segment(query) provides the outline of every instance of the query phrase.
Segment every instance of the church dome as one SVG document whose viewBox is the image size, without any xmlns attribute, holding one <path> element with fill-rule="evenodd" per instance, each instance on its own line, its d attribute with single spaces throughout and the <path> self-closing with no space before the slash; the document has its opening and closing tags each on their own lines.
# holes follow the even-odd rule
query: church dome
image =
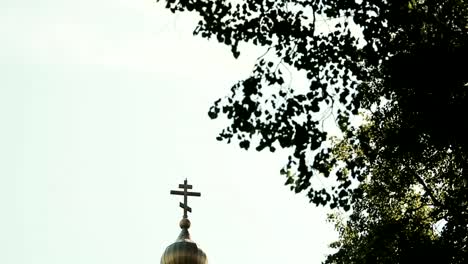
<svg viewBox="0 0 468 264">
<path fill-rule="evenodd" d="M 207 256 L 206 255 L 201 248 L 198 247 L 196 243 L 191 240 L 188 230 L 190 226 L 190 222 L 187 218 L 183 218 L 180 222 L 181 232 L 176 241 L 172 244 L 167 247 L 163 254 L 161 258 L 161 264 L 208 264 Z"/>
</svg>

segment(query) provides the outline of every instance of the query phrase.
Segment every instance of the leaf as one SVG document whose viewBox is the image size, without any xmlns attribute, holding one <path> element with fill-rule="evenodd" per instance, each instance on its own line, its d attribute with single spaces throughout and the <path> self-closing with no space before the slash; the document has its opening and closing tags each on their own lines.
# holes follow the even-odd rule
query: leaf
<svg viewBox="0 0 468 264">
<path fill-rule="evenodd" d="M 246 149 L 244 150 L 248 150 L 250 146 L 250 141 L 246 140 L 244 140 L 240 142 L 239 145 L 240 147 Z"/>
</svg>

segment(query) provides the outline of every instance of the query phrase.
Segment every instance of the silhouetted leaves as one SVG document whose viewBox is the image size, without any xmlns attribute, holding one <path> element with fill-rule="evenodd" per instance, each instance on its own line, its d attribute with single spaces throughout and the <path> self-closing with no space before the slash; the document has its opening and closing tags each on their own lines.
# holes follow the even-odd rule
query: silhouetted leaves
<svg viewBox="0 0 468 264">
<path fill-rule="evenodd" d="M 248 150 L 250 146 L 250 142 L 248 140 L 244 140 L 240 142 L 239 145 L 240 147 L 245 149 Z"/>
<path fill-rule="evenodd" d="M 404 191 L 413 188 L 421 188 L 420 200 L 434 205 L 447 222 L 443 240 L 453 252 L 466 252 L 467 237 L 468 199 L 468 76 L 468 4 L 463 0 L 400 0 L 350 1 L 346 0 L 314 1 L 287 0 L 281 1 L 247 1 L 237 4 L 220 0 L 166 0 L 166 7 L 173 12 L 190 11 L 200 15 L 200 20 L 193 33 L 206 39 L 213 38 L 229 47 L 234 57 L 240 56 L 239 44 L 251 43 L 269 50 L 268 56 L 259 57 L 251 75 L 233 85 L 227 96 L 215 102 L 208 112 L 210 118 L 227 117 L 229 124 L 216 139 L 230 143 L 236 140 L 241 148 L 274 151 L 278 146 L 291 152 L 284 169 L 288 174 L 286 181 L 292 191 L 306 193 L 312 203 L 348 210 L 352 204 L 369 198 L 360 185 L 371 179 L 381 183 L 398 194 L 395 199 L 409 202 Z M 332 116 L 343 135 L 343 139 L 332 139 L 323 125 L 324 115 Z M 291 86 L 290 68 L 305 74 L 309 88 Z M 383 232 L 407 230 L 404 223 L 392 220 L 385 224 L 375 237 L 384 237 Z M 335 180 L 329 186 L 311 186 L 312 177 L 331 177 Z M 365 119 L 362 125 L 356 127 L 352 122 L 360 112 Z M 368 258 L 369 263 L 379 263 L 378 259 Z M 328 30 L 321 29 L 320 25 L 326 26 Z M 389 171 L 399 172 L 391 175 Z"/>
</svg>

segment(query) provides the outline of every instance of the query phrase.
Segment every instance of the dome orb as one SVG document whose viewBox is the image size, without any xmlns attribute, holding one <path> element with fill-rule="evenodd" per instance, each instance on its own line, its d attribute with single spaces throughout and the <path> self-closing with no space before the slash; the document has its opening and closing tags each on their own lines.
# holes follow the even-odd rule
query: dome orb
<svg viewBox="0 0 468 264">
<path fill-rule="evenodd" d="M 179 228 L 186 229 L 190 228 L 191 222 L 188 220 L 190 219 L 184 218 L 180 221 L 179 226 L 181 227 Z"/>
</svg>

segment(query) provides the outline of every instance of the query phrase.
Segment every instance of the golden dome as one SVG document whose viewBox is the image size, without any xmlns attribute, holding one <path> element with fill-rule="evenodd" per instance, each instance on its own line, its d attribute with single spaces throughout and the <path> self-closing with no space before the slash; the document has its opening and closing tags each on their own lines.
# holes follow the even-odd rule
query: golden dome
<svg viewBox="0 0 468 264">
<path fill-rule="evenodd" d="M 161 258 L 161 264 L 208 264 L 207 257 L 203 250 L 198 247 L 196 243 L 191 240 L 188 230 L 190 226 L 190 222 L 187 218 L 183 218 L 180 222 L 180 226 L 182 229 L 180 234 L 175 242 L 167 247 L 163 254 Z"/>
</svg>

